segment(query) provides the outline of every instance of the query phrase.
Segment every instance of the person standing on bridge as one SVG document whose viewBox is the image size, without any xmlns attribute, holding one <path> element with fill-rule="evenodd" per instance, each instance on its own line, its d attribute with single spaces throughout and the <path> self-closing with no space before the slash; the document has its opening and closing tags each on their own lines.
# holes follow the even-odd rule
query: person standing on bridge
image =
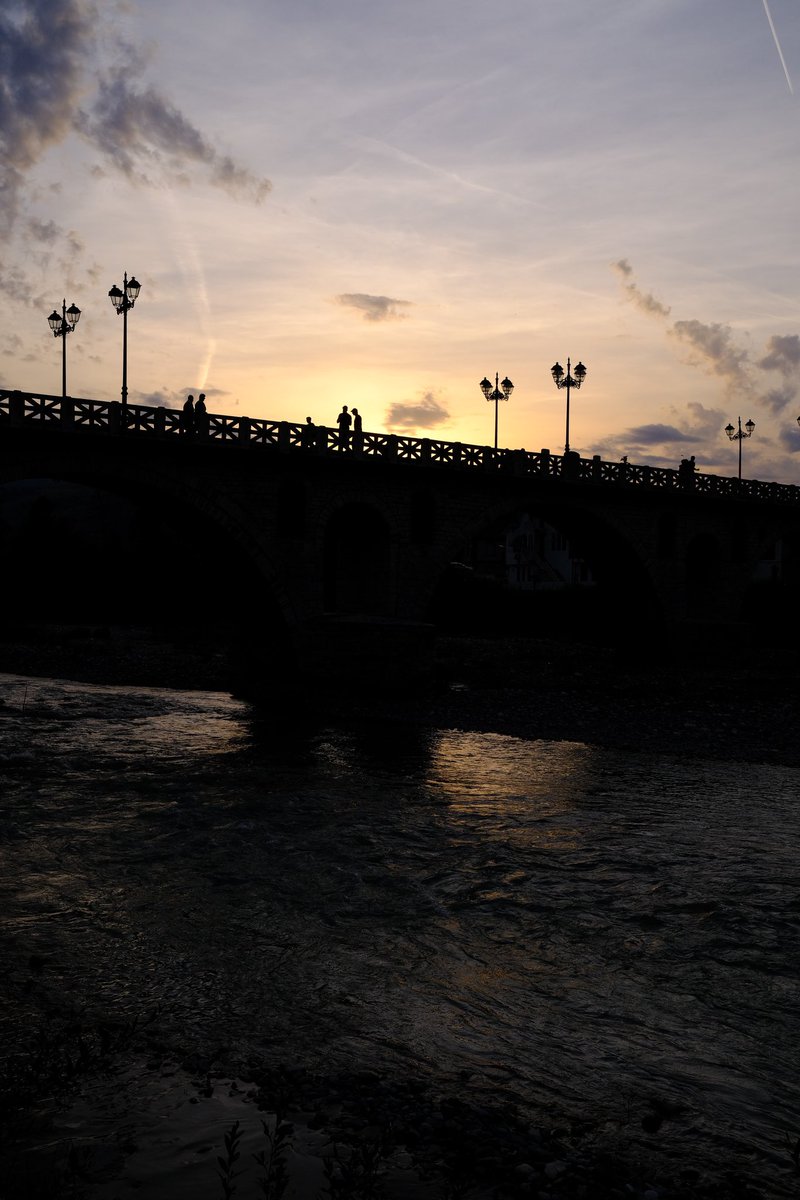
<svg viewBox="0 0 800 1200">
<path fill-rule="evenodd" d="M 301 445 L 305 448 L 312 448 L 315 444 L 315 438 L 316 430 L 312 418 L 308 415 L 305 425 L 301 427 Z"/>
<path fill-rule="evenodd" d="M 360 450 L 363 444 L 362 423 L 362 418 L 357 408 L 352 408 L 353 428 L 353 445 L 355 449 Z"/>
<path fill-rule="evenodd" d="M 182 434 L 191 435 L 194 431 L 195 418 L 194 411 L 194 398 L 192 394 L 189 394 L 183 406 L 180 422 L 180 430 Z"/>
<path fill-rule="evenodd" d="M 206 436 L 208 433 L 209 426 L 204 393 L 200 393 L 195 408 L 194 413 L 195 419 L 194 423 L 196 432 L 201 436 Z"/>
<path fill-rule="evenodd" d="M 350 436 L 350 430 L 352 422 L 351 416 L 346 405 L 344 405 L 337 418 L 337 423 L 339 427 L 339 441 L 340 449 L 344 449 L 349 446 Z"/>
</svg>

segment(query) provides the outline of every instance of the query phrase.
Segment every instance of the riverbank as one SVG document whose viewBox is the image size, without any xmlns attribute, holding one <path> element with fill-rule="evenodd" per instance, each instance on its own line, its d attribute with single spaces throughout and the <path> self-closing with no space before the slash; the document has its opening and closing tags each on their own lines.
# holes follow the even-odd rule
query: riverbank
<svg viewBox="0 0 800 1200">
<path fill-rule="evenodd" d="M 481 730 L 534 739 L 576 741 L 615 749 L 666 753 L 671 755 L 800 766 L 796 719 L 800 697 L 800 654 L 793 648 L 756 648 L 739 642 L 725 649 L 647 647 L 637 651 L 539 638 L 437 637 L 430 677 L 411 692 L 388 685 L 377 694 L 346 686 L 289 695 L 276 688 L 274 705 L 266 697 L 264 714 L 284 721 L 385 720 L 433 727 Z M 0 672 L 102 684 L 236 692 L 237 683 L 222 638 L 193 636 L 177 642 L 145 630 L 101 626 L 76 628 L 54 625 L 8 631 L 0 641 Z"/>
</svg>

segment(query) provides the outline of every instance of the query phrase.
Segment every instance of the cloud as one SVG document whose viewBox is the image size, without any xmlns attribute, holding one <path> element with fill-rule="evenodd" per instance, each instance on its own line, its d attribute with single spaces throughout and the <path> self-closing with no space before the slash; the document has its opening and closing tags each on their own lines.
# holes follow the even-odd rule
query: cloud
<svg viewBox="0 0 800 1200">
<path fill-rule="evenodd" d="M 44 0 L 22 0 L 0 15 L 0 213 L 6 226 L 10 226 L 17 215 L 25 174 L 49 147 L 62 141 L 70 133 L 72 116 L 87 69 L 87 48 L 93 41 L 92 27 L 96 14 L 94 5 L 86 0 L 70 0 L 57 4 Z"/>
<path fill-rule="evenodd" d="M 57 241 L 62 234 L 62 230 L 54 221 L 50 220 L 45 222 L 32 217 L 28 222 L 28 226 L 29 230 L 37 241 L 44 244 L 51 244 Z"/>
<path fill-rule="evenodd" d="M 429 391 L 422 394 L 420 399 L 415 402 L 395 403 L 391 405 L 386 414 L 386 428 L 417 429 L 429 429 L 449 421 L 449 412 L 435 397 L 433 393 Z"/>
<path fill-rule="evenodd" d="M 727 381 L 733 390 L 748 395 L 752 390 L 747 351 L 734 345 L 732 332 L 729 327 L 718 324 L 706 324 L 694 319 L 675 321 L 669 333 L 688 345 L 690 350 L 690 362 L 703 367 L 711 373 L 719 375 Z"/>
<path fill-rule="evenodd" d="M 690 418 L 690 432 L 692 439 L 705 440 L 716 435 L 722 423 L 726 418 L 722 409 L 707 409 L 699 401 L 691 401 L 685 406 Z"/>
<path fill-rule="evenodd" d="M 786 375 L 795 374 L 800 363 L 800 336 L 796 335 L 781 336 L 773 335 L 767 343 L 767 354 L 756 364 L 761 368 L 767 370 L 777 370 Z"/>
<path fill-rule="evenodd" d="M 176 179 L 189 168 L 203 166 L 211 183 L 237 196 L 260 202 L 272 188 L 269 181 L 255 176 L 214 147 L 168 99 L 152 86 L 133 90 L 123 78 L 97 72 L 102 10 L 94 0 L 17 0 L 0 14 L 0 233 L 8 236 L 19 214 L 28 174 L 50 148 L 63 143 L 71 134 L 80 133 L 101 156 L 104 163 L 141 182 L 153 183 L 155 173 L 166 172 Z M 143 56 L 135 47 L 123 46 L 116 40 L 128 76 L 142 74 Z M 38 232 L 47 239 L 54 230 L 45 221 Z M 37 229 L 28 227 L 26 235 L 36 237 Z"/>
<path fill-rule="evenodd" d="M 680 458 L 719 439 L 720 433 L 727 419 L 722 410 L 706 408 L 698 401 L 689 401 L 680 412 L 674 408 L 675 423 L 652 423 L 630 428 L 622 433 L 609 435 L 598 449 L 604 457 L 611 459 L 625 455 L 632 461 L 646 461 L 655 466 L 674 468 Z"/>
<path fill-rule="evenodd" d="M 267 179 L 259 179 L 225 155 L 220 154 L 178 108 L 151 86 L 140 90 L 132 89 L 124 78 L 106 76 L 100 80 L 97 96 L 88 112 L 81 111 L 76 119 L 78 129 L 105 157 L 113 166 L 129 178 L 144 183 L 152 183 L 152 169 L 185 179 L 185 167 L 194 163 L 208 168 L 211 182 L 232 194 L 260 203 L 272 188 Z"/>
<path fill-rule="evenodd" d="M 639 308 L 650 315 L 666 317 L 670 314 L 670 308 L 665 306 L 650 294 L 642 292 L 632 278 L 633 272 L 627 259 L 620 259 L 611 266 L 624 280 L 631 280 L 623 284 L 630 300 Z"/>
<path fill-rule="evenodd" d="M 700 441 L 699 437 L 686 434 L 674 426 L 655 423 L 634 427 L 629 430 L 623 435 L 623 439 L 641 445 L 654 445 L 674 443 L 682 443 L 687 441 Z"/>
<path fill-rule="evenodd" d="M 673 321 L 667 331 L 669 336 L 682 343 L 688 350 L 688 362 L 724 380 L 728 395 L 740 401 L 760 402 L 776 415 L 798 400 L 800 385 L 796 382 L 800 363 L 800 335 L 772 335 L 768 340 L 764 356 L 754 362 L 747 350 L 736 343 L 734 332 L 729 326 L 718 323 L 705 323 L 695 319 Z M 659 301 L 641 291 L 633 279 L 633 271 L 627 259 L 619 259 L 611 268 L 620 276 L 629 299 L 650 316 L 664 317 L 672 311 Z M 782 377 L 781 386 L 771 386 L 760 374 L 777 371 Z"/>
<path fill-rule="evenodd" d="M 384 296 L 376 296 L 360 293 L 353 294 L 340 294 L 335 298 L 337 303 L 361 312 L 365 320 L 376 322 L 389 320 L 404 319 L 406 315 L 398 309 L 412 306 L 411 302 L 394 299 Z"/>
<path fill-rule="evenodd" d="M 0 270 L 0 294 L 4 295 L 13 301 L 40 308 L 47 301 L 42 293 L 35 290 L 27 277 L 18 266 L 14 266 L 4 271 Z"/>
</svg>

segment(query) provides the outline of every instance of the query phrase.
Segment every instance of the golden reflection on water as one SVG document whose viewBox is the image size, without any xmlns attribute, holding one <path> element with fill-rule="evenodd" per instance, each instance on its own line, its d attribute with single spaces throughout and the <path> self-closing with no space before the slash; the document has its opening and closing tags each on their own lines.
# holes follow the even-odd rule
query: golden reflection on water
<svg viewBox="0 0 800 1200">
<path fill-rule="evenodd" d="M 241 750 L 247 739 L 245 719 L 249 710 L 247 704 L 221 692 L 187 692 L 156 688 L 93 684 L 7 675 L 0 675 L 0 701 L 8 705 L 11 719 L 35 721 L 49 732 L 55 745 L 60 737 L 69 742 L 79 735 L 81 744 L 102 758 L 124 752 L 130 755 L 151 754 L 161 759 L 224 755 Z"/>
<path fill-rule="evenodd" d="M 517 845 L 574 847 L 580 837 L 568 817 L 573 809 L 573 796 L 591 784 L 596 751 L 583 743 L 540 741 L 530 741 L 493 733 L 448 730 L 442 731 L 433 747 L 428 782 L 447 802 L 449 819 L 455 829 L 473 830 L 478 822 L 484 835 L 498 836 Z"/>
</svg>

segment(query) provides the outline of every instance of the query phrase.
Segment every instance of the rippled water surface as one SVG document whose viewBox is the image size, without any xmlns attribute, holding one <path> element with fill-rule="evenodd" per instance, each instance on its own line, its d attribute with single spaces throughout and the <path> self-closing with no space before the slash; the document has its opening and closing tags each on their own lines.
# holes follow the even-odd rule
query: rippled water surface
<svg viewBox="0 0 800 1200">
<path fill-rule="evenodd" d="M 133 1016 L 159 1004 L 163 1034 L 183 1056 L 214 1047 L 281 1056 L 322 1070 L 354 1065 L 470 1080 L 470 1088 L 615 1124 L 636 1123 L 654 1097 L 670 1107 L 665 1142 L 676 1158 L 715 1160 L 733 1153 L 785 1176 L 785 1135 L 800 1133 L 798 1023 L 800 772 L 781 767 L 622 755 L 581 745 L 393 725 L 295 730 L 263 724 L 248 705 L 222 694 L 117 688 L 0 676 L 0 844 L 4 953 L 14 985 L 32 957 L 43 964 L 41 987 L 93 1012 Z M 11 986 L 2 993 L 4 1028 L 35 1019 L 42 991 Z"/>
</svg>

